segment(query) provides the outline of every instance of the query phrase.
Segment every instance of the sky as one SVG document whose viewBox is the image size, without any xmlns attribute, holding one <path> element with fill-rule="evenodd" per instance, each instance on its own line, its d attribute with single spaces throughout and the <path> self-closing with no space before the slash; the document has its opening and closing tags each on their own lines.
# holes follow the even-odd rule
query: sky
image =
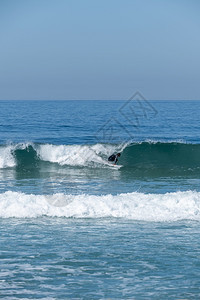
<svg viewBox="0 0 200 300">
<path fill-rule="evenodd" d="M 200 100 L 200 0 L 70 0 L 0 0 L 0 100 L 54 100 L 58 99 L 75 100 L 81 99 L 108 100 L 126 100 L 139 91 L 146 99 L 157 100 L 187 100 Z"/>
</svg>

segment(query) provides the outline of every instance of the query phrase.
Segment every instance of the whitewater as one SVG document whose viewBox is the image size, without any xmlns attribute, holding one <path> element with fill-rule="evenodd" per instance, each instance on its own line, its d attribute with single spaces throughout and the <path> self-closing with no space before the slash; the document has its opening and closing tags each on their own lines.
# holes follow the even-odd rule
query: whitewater
<svg viewBox="0 0 200 300">
<path fill-rule="evenodd" d="M 112 145 L 112 144 L 78 145 L 60 145 L 46 144 L 42 145 L 26 142 L 28 143 L 22 143 L 10 145 L 5 145 L 0 147 L 0 168 L 5 168 L 14 167 L 21 163 L 23 160 L 28 163 L 31 162 L 31 164 L 35 158 L 35 161 L 40 160 L 58 164 L 62 166 L 66 165 L 71 166 L 89 166 L 108 165 L 107 157 L 116 151 L 121 152 L 125 147 L 126 149 L 127 144 Z"/>
<path fill-rule="evenodd" d="M 164 222 L 169 221 L 192 220 L 200 221 L 200 192 L 189 191 L 187 192 L 181 192 L 162 194 L 144 194 L 135 192 L 133 193 L 121 194 L 114 196 L 110 194 L 102 196 L 86 195 L 67 195 L 61 194 L 45 195 L 37 195 L 12 192 L 6 192 L 0 195 L 0 217 L 5 218 L 15 217 L 16 218 L 35 218 L 44 216 L 53 217 L 80 218 L 123 218 L 138 221 L 145 221 Z"/>
<path fill-rule="evenodd" d="M 115 144 L 105 144 L 65 145 L 43 144 L 31 143 L 24 143 L 5 145 L 0 146 L 0 167 L 1 169 L 19 166 L 28 167 L 36 165 L 41 161 L 57 164 L 61 166 L 87 167 L 91 167 L 95 168 L 113 166 L 108 162 L 108 158 L 111 154 L 121 152 L 120 167 L 133 168 L 133 172 L 138 169 L 153 169 L 173 170 L 179 172 L 181 168 L 183 172 L 190 171 L 200 171 L 200 144 L 185 143 L 177 141 L 162 142 L 160 141 L 142 141 L 140 142 L 130 142 Z"/>
</svg>

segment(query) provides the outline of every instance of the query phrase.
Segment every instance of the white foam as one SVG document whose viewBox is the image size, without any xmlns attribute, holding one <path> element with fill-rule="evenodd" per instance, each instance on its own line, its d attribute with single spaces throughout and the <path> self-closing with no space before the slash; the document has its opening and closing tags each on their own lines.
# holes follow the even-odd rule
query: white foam
<svg viewBox="0 0 200 300">
<path fill-rule="evenodd" d="M 88 145 L 56 145 L 46 144 L 44 145 L 40 145 L 37 150 L 38 155 L 41 160 L 48 161 L 53 163 L 57 163 L 61 165 L 78 166 L 92 166 L 103 165 L 108 166 L 107 160 L 108 156 L 115 152 L 120 152 L 127 146 L 123 145 L 106 145 L 102 144 Z"/>
<path fill-rule="evenodd" d="M 7 146 L 5 147 L 1 147 L 0 150 L 0 169 L 4 168 L 13 167 L 16 165 L 15 159 L 12 154 L 12 151 L 13 147 L 11 146 Z"/>
<path fill-rule="evenodd" d="M 63 194 L 45 195 L 35 195 L 8 191 L 0 195 L 0 217 L 7 218 L 11 217 L 24 218 L 34 218 L 44 216 L 54 217 L 95 218 L 123 218 L 135 220 L 150 221 L 174 221 L 186 219 L 191 220 L 196 220 L 200 221 L 200 193 L 192 191 L 161 194 L 146 194 L 134 192 L 125 194 L 97 196 L 91 195 L 67 195 Z"/>
<path fill-rule="evenodd" d="M 34 149 L 34 144 L 27 142 L 28 143 L 11 144 L 1 147 L 0 148 L 0 169 L 5 168 L 13 167 L 17 165 L 17 163 L 14 155 L 13 154 L 15 150 L 19 149 L 23 150 L 27 148 L 29 147 L 27 146 L 32 146 Z"/>
<path fill-rule="evenodd" d="M 42 160 L 54 163 L 59 163 L 62 167 L 63 165 L 76 166 L 85 166 L 96 167 L 99 165 L 107 167 L 112 167 L 107 160 L 108 156 L 115 152 L 121 152 L 128 144 L 114 145 L 103 144 L 87 145 L 51 145 L 53 144 L 38 145 L 28 142 L 27 143 L 23 143 L 7 145 L 0 148 L 0 168 L 5 168 L 12 167 L 16 166 L 17 162 L 13 154 L 16 149 L 24 150 L 30 146 L 37 152 L 38 157 Z"/>
</svg>

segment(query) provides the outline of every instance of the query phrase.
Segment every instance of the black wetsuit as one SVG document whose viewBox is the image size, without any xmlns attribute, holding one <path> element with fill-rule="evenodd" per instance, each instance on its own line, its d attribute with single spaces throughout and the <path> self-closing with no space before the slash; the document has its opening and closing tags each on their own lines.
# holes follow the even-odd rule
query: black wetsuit
<svg viewBox="0 0 200 300">
<path fill-rule="evenodd" d="M 112 154 L 108 159 L 108 161 L 112 162 L 117 163 L 118 160 L 118 156 L 114 154 Z"/>
</svg>

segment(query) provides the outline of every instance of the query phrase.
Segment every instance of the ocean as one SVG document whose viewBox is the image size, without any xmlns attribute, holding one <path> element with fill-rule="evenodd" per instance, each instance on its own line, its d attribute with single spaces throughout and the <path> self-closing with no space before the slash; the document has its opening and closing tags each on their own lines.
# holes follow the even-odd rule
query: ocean
<svg viewBox="0 0 200 300">
<path fill-rule="evenodd" d="M 0 298 L 12 300 L 17 299 L 200 299 L 200 121 L 200 101 L 148 101 L 140 93 L 136 93 L 133 97 L 126 101 L 0 101 L 0 268 Z M 117 166 L 108 162 L 108 158 L 111 154 L 121 152 Z"/>
</svg>

